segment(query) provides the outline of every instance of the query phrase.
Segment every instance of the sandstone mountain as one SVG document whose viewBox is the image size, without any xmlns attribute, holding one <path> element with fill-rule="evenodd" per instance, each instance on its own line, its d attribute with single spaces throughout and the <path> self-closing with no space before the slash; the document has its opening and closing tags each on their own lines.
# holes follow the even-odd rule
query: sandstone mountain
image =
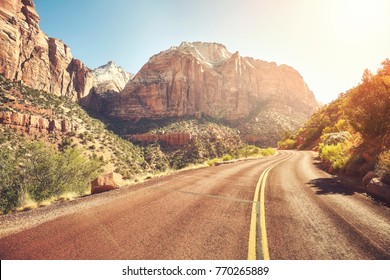
<svg viewBox="0 0 390 280">
<path fill-rule="evenodd" d="M 75 101 L 85 100 L 91 92 L 101 93 L 121 91 L 132 76 L 112 61 L 91 71 L 79 60 L 73 57 L 69 47 L 60 40 L 48 37 L 39 27 L 39 18 L 32 0 L 1 0 L 0 5 L 0 74 L 11 80 L 21 81 L 28 86 L 54 94 L 66 96 Z"/>
<path fill-rule="evenodd" d="M 39 18 L 32 0 L 1 0 L 0 5 L 0 73 L 7 79 L 22 81 L 27 85 L 37 89 L 69 97 L 73 100 L 77 100 L 86 96 L 93 85 L 93 76 L 89 69 L 79 60 L 73 57 L 68 46 L 58 39 L 50 38 L 39 28 Z"/>
<path fill-rule="evenodd" d="M 115 119 L 135 121 L 142 119 L 160 119 L 170 117 L 207 116 L 228 121 L 242 131 L 242 136 L 250 142 L 261 144 L 275 144 L 283 130 L 293 130 L 299 127 L 318 107 L 317 101 L 299 73 L 290 66 L 277 64 L 242 56 L 237 52 L 232 54 L 222 44 L 197 42 L 193 43 L 185 42 L 179 46 L 171 48 L 152 57 L 126 86 L 120 94 L 103 96 L 99 111 Z"/>
</svg>

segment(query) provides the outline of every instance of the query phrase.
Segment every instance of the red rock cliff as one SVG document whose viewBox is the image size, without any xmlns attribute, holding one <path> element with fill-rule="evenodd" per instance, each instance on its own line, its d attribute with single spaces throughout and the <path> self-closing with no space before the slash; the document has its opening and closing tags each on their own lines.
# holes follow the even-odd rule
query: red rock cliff
<svg viewBox="0 0 390 280">
<path fill-rule="evenodd" d="M 27 85 L 37 89 L 44 90 L 51 93 L 67 96 L 74 100 L 80 99 L 86 96 L 93 85 L 93 76 L 90 70 L 81 62 L 73 57 L 68 46 L 58 39 L 50 38 L 39 28 L 39 18 L 32 0 L 0 0 L 0 73 L 10 80 L 21 80 Z"/>
<path fill-rule="evenodd" d="M 238 52 L 231 54 L 222 44 L 197 42 L 195 43 L 182 43 L 179 47 L 175 47 L 154 56 L 142 68 L 132 81 L 128 83 L 120 95 L 111 96 L 105 100 L 104 113 L 116 118 L 128 120 L 136 120 L 142 118 L 154 118 L 175 117 L 196 115 L 200 112 L 210 116 L 230 120 L 238 120 L 248 117 L 258 110 L 259 106 L 281 107 L 287 112 L 293 110 L 309 116 L 318 108 L 317 101 L 299 73 L 291 67 L 240 56 Z"/>
</svg>

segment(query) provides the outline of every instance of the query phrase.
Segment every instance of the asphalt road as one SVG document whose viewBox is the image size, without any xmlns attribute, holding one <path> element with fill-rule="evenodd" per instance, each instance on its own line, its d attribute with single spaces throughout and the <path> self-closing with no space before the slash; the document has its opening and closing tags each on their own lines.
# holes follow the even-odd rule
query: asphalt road
<svg viewBox="0 0 390 280">
<path fill-rule="evenodd" d="M 264 246 L 268 249 L 270 259 L 390 259 L 390 209 L 371 200 L 363 195 L 342 187 L 338 181 L 316 167 L 314 154 L 309 152 L 281 151 L 278 156 L 182 172 L 165 177 L 152 179 L 139 185 L 80 199 L 65 205 L 55 205 L 27 212 L 0 217 L 0 259 L 247 259 L 249 250 L 256 251 L 255 258 L 263 258 Z M 261 227 L 261 202 L 254 195 L 260 186 L 260 176 L 264 180 L 265 226 Z M 58 213 L 50 218 L 44 218 L 47 213 Z M 6 226 L 13 229 L 7 231 Z M 268 176 L 263 175 L 268 170 Z"/>
</svg>

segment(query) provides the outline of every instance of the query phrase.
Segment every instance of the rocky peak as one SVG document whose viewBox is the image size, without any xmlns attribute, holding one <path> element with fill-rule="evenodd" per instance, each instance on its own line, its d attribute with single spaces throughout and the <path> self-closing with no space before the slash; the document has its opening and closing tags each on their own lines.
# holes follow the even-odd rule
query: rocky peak
<svg viewBox="0 0 390 280">
<path fill-rule="evenodd" d="M 198 42 L 182 42 L 178 47 L 170 48 L 176 50 L 183 53 L 190 54 L 196 58 L 200 62 L 207 65 L 212 66 L 218 66 L 230 58 L 232 54 L 230 53 L 224 45 L 218 43 Z"/>
<path fill-rule="evenodd" d="M 129 80 L 131 80 L 134 75 L 125 71 L 122 67 L 116 65 L 114 61 L 109 61 L 108 63 L 93 70 L 92 72 L 94 76 L 94 85 L 96 93 L 103 93 L 111 91 L 120 92 L 125 86 Z"/>
</svg>

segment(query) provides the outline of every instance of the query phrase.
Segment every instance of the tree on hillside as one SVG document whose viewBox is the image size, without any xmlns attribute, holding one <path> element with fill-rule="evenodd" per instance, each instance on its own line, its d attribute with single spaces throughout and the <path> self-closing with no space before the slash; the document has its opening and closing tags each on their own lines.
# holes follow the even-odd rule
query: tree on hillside
<svg viewBox="0 0 390 280">
<path fill-rule="evenodd" d="M 372 75 L 367 69 L 364 73 L 362 79 L 362 83 L 348 92 L 348 97 L 346 107 L 346 112 L 350 120 L 353 127 L 364 136 L 366 136 L 370 138 L 386 134 L 390 129 L 390 60 L 386 59 L 382 64 L 382 68 L 378 70 L 377 75 Z"/>
</svg>

